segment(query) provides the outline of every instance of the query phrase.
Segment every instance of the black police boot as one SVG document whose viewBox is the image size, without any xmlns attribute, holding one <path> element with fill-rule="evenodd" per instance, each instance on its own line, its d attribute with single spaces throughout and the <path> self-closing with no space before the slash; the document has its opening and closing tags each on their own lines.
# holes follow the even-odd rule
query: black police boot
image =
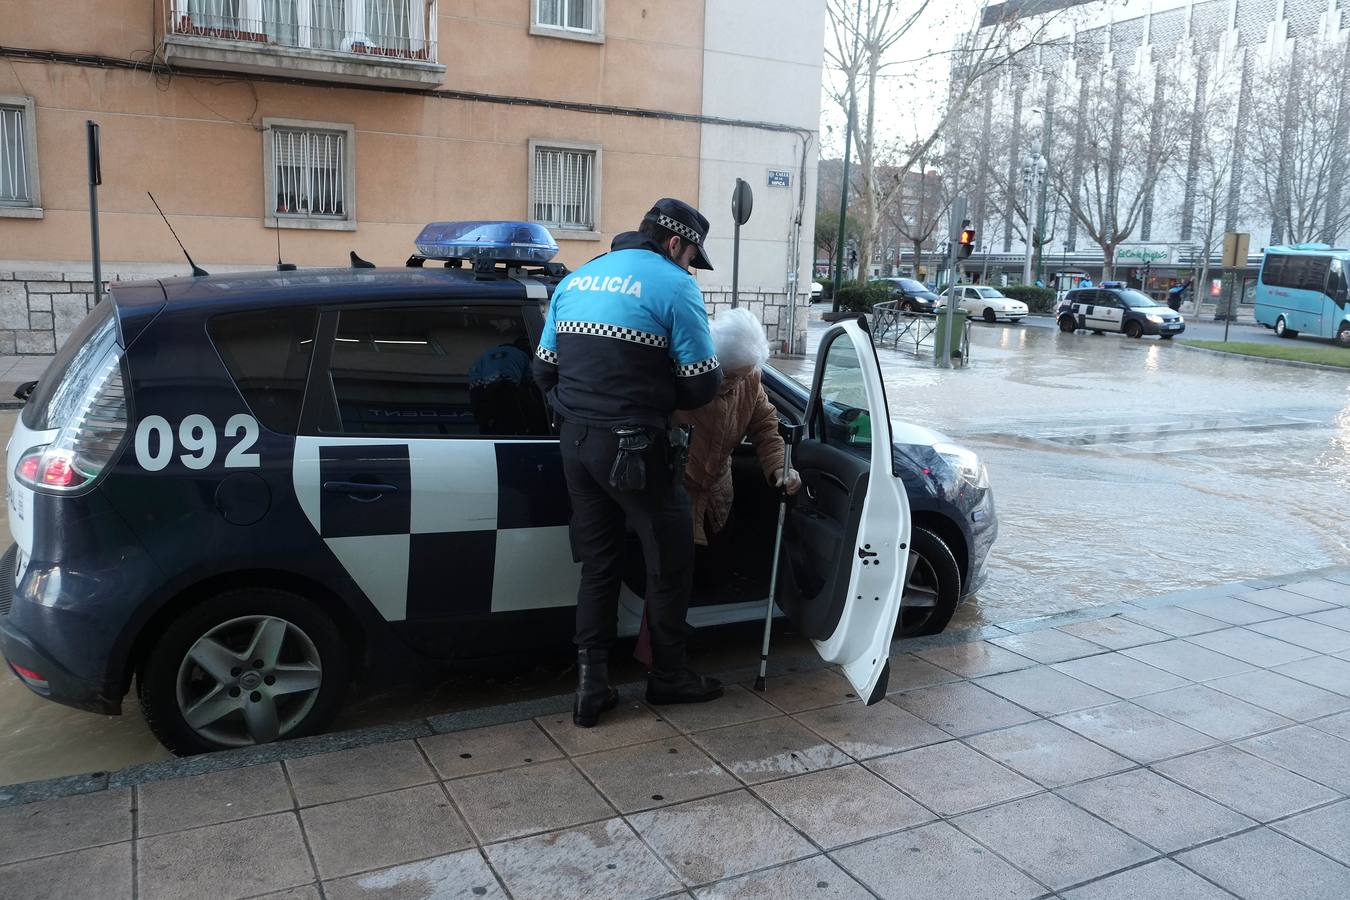
<svg viewBox="0 0 1350 900">
<path fill-rule="evenodd" d="M 618 697 L 617 691 L 610 686 L 608 670 L 608 649 L 578 649 L 577 665 L 578 671 L 578 686 L 573 715 L 574 725 L 587 728 L 595 726 L 598 722 L 600 714 L 612 709 L 617 705 Z"/>
<path fill-rule="evenodd" d="M 674 673 L 651 672 L 648 676 L 646 695 L 646 702 L 655 705 L 708 702 L 723 696 L 723 686 L 717 679 L 698 675 L 686 668 Z"/>
</svg>

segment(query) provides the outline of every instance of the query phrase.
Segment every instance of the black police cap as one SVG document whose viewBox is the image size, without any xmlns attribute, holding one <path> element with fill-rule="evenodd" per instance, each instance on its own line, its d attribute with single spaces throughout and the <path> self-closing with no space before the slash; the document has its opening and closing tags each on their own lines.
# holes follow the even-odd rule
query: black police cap
<svg viewBox="0 0 1350 900">
<path fill-rule="evenodd" d="M 696 208 L 683 201 L 672 198 L 662 198 L 656 202 L 644 217 L 643 222 L 649 221 L 668 230 L 695 245 L 698 251 L 691 263 L 692 267 L 712 271 L 713 266 L 708 258 L 704 244 L 709 230 L 709 222 Z"/>
</svg>

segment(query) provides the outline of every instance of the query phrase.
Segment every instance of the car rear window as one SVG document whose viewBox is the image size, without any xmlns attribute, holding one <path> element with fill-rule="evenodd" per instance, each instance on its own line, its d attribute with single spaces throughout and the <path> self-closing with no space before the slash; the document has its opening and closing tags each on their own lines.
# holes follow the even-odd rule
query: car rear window
<svg viewBox="0 0 1350 900">
<path fill-rule="evenodd" d="M 21 418 L 25 426 L 34 430 L 46 430 L 62 425 L 71 411 L 65 408 L 67 401 L 82 394 L 59 390 L 69 376 L 78 376 L 85 367 L 96 365 L 108 340 L 115 340 L 111 301 L 104 300 L 89 312 L 67 339 L 42 375 L 25 405 Z"/>
<path fill-rule="evenodd" d="M 354 435 L 381 434 L 460 437 L 547 437 L 550 433 L 546 408 L 530 369 L 533 352 L 521 308 L 510 306 L 470 306 L 446 303 L 439 306 L 341 310 L 329 371 L 335 405 L 321 414 L 319 426 L 323 432 Z"/>
<path fill-rule="evenodd" d="M 276 310 L 272 309 L 216 316 L 208 323 L 208 332 L 231 376 L 254 416 L 268 429 L 285 434 L 296 433 L 311 355 L 318 311 L 312 307 Z"/>
</svg>

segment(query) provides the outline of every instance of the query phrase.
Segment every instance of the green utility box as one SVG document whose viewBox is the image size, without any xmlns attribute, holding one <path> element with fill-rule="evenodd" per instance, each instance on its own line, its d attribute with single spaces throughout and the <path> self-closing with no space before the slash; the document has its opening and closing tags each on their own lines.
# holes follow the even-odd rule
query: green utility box
<svg viewBox="0 0 1350 900">
<path fill-rule="evenodd" d="M 952 311 L 952 332 L 948 336 L 947 329 L 947 313 L 945 309 L 936 312 L 936 324 L 934 346 L 935 358 L 941 358 L 944 341 L 949 341 L 953 358 L 960 358 L 967 314 L 964 309 L 958 308 Z"/>
</svg>

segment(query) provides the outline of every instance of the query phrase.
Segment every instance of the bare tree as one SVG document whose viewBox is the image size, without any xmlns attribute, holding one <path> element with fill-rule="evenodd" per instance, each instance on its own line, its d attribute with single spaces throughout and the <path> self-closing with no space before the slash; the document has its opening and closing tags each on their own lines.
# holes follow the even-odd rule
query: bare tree
<svg viewBox="0 0 1350 900">
<path fill-rule="evenodd" d="M 833 100 L 848 110 L 851 101 L 857 109 L 851 132 L 860 170 L 860 190 L 858 269 L 860 280 L 869 269 L 883 211 L 905 184 L 905 179 L 883 178 L 883 168 L 908 172 L 932 152 L 952 120 L 964 110 L 974 88 L 1009 61 L 1046 41 L 1059 12 L 1024 17 L 1019 5 L 982 2 L 973 23 L 951 21 L 951 28 L 965 31 L 950 50 L 930 53 L 919 59 L 900 59 L 896 50 L 930 9 L 937 16 L 950 7 L 919 0 L 826 0 L 829 19 L 826 60 L 839 76 L 826 86 Z M 878 82 L 899 65 L 911 68 L 945 66 L 951 74 L 946 97 L 932 130 L 898 143 L 877 135 Z"/>
<path fill-rule="evenodd" d="M 893 191 L 882 209 L 883 224 L 888 226 L 913 249 L 914 273 L 917 278 L 925 248 L 933 249 L 934 238 L 952 201 L 951 180 L 943 174 L 928 168 L 927 160 L 920 158 L 914 171 L 891 171 Z"/>
<path fill-rule="evenodd" d="M 1103 278 L 1111 278 L 1116 248 L 1132 237 L 1162 175 L 1174 159 L 1187 126 L 1182 117 L 1166 116 L 1154 122 L 1153 104 L 1182 94 L 1172 83 L 1159 90 L 1129 69 L 1092 67 L 1082 73 L 1081 84 L 1062 85 L 1055 114 L 1059 124 L 1055 137 L 1057 159 L 1075 158 L 1075 166 L 1051 168 L 1053 185 L 1075 220 L 1103 252 Z M 1171 80 L 1167 72 L 1160 72 L 1153 77 Z"/>
<path fill-rule="evenodd" d="M 1348 149 L 1346 135 L 1350 117 L 1346 81 L 1350 76 L 1350 45 L 1296 49 L 1293 58 L 1265 73 L 1254 86 L 1251 136 L 1253 184 L 1258 202 L 1272 221 L 1271 243 L 1301 243 L 1323 239 L 1331 242 L 1350 225 L 1350 208 L 1340 197 Z"/>
<path fill-rule="evenodd" d="M 1178 153 L 1173 166 L 1177 178 L 1183 186 L 1183 205 L 1176 211 L 1181 239 L 1192 243 L 1197 260 L 1192 288 L 1193 313 L 1198 315 L 1209 273 L 1211 257 L 1219 252 L 1227 221 L 1237 149 L 1236 115 L 1237 85 L 1233 79 L 1221 77 L 1203 75 L 1196 79 L 1196 89 L 1189 128 L 1189 147 L 1185 157 Z"/>
</svg>

